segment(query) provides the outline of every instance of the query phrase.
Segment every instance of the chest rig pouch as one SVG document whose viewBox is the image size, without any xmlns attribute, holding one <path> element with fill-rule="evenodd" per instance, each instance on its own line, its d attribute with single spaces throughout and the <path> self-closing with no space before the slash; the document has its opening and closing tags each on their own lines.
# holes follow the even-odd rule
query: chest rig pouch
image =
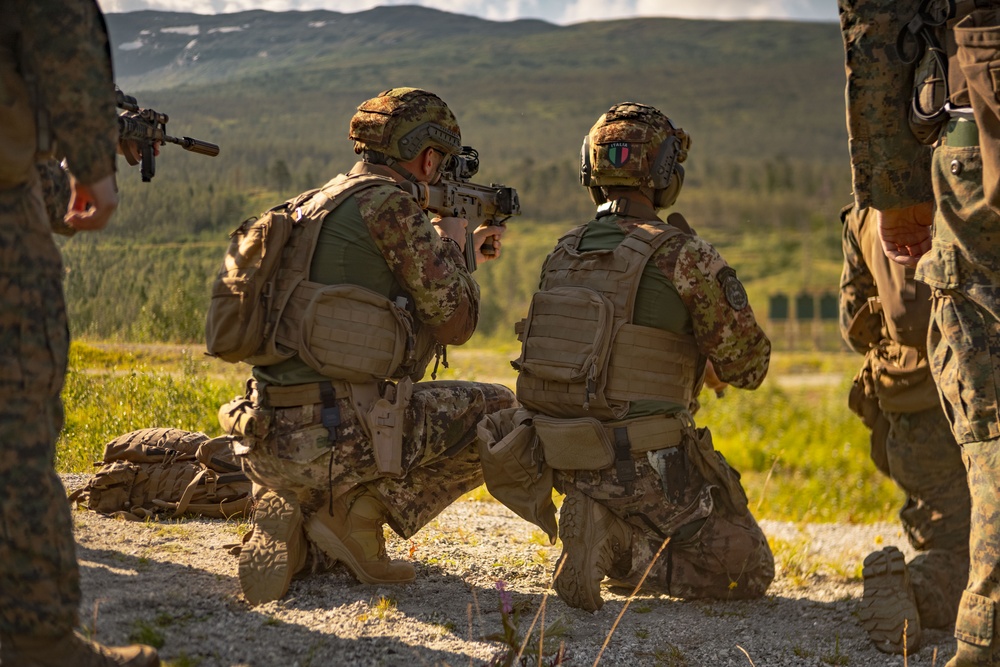
<svg viewBox="0 0 1000 667">
<path fill-rule="evenodd" d="M 690 404 L 696 379 L 698 353 L 694 338 L 632 323 L 635 300 L 644 267 L 657 249 L 680 231 L 660 221 L 638 225 L 615 249 L 580 252 L 578 248 L 587 226 L 578 227 L 563 237 L 545 263 L 541 288 L 533 297 L 527 318 L 517 325 L 522 343 L 521 355 L 514 365 L 519 372 L 516 396 L 525 407 L 550 416 L 564 418 L 622 419 L 628 413 L 630 401 L 644 399 Z"/>
</svg>

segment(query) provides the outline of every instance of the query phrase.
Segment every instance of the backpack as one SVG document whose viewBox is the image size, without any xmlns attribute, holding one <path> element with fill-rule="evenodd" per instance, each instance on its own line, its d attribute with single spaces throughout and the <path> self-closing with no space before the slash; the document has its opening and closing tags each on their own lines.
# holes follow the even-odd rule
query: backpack
<svg viewBox="0 0 1000 667">
<path fill-rule="evenodd" d="M 337 176 L 322 188 L 308 191 L 265 212 L 259 217 L 247 218 L 230 235 L 230 243 L 212 288 L 206 323 L 206 345 L 208 354 L 233 363 L 243 361 L 256 365 L 270 365 L 294 356 L 295 350 L 276 350 L 273 335 L 284 310 L 299 284 L 308 279 L 310 265 L 324 217 L 359 190 L 379 184 L 395 184 L 389 177 L 366 175 Z"/>
<path fill-rule="evenodd" d="M 85 487 L 72 493 L 68 498 L 79 506 L 99 512 L 132 520 L 140 520 L 158 513 L 171 513 L 171 517 L 192 514 L 215 518 L 247 517 L 253 500 L 251 482 L 241 469 L 232 450 L 230 436 L 211 438 L 205 434 L 169 428 L 151 428 L 134 431 L 116 438 L 105 445 L 103 461 L 94 464 L 102 466 Z"/>
</svg>

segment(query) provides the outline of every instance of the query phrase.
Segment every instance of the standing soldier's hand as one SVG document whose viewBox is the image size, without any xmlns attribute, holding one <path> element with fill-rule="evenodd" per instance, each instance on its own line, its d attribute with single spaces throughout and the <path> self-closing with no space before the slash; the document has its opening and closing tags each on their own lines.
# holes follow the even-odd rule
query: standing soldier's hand
<svg viewBox="0 0 1000 667">
<path fill-rule="evenodd" d="M 920 257 L 931 249 L 931 225 L 933 221 L 934 203 L 929 201 L 905 208 L 883 210 L 878 211 L 878 230 L 884 252 L 889 259 L 906 266 L 916 266 Z"/>
<path fill-rule="evenodd" d="M 89 185 L 84 185 L 72 178 L 71 183 L 72 190 L 68 213 L 64 219 L 65 223 L 72 228 L 83 231 L 103 229 L 118 206 L 118 197 L 114 175 L 109 175 Z"/>
</svg>

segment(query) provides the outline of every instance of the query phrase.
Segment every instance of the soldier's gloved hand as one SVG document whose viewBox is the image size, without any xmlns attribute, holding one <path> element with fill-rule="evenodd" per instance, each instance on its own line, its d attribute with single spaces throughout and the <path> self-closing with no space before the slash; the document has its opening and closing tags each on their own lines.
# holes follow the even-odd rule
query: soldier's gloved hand
<svg viewBox="0 0 1000 667">
<path fill-rule="evenodd" d="M 927 201 L 910 207 L 877 211 L 878 230 L 884 252 L 889 259 L 906 266 L 916 266 L 921 256 L 931 249 L 931 225 L 933 221 L 934 203 Z"/>
<path fill-rule="evenodd" d="M 501 238 L 507 228 L 504 226 L 483 224 L 473 232 L 473 239 L 475 244 L 477 265 L 485 262 L 495 260 L 499 258 L 501 249 Z M 487 244 L 486 250 L 484 253 L 484 244 Z"/>
<path fill-rule="evenodd" d="M 442 218 L 435 218 L 432 222 L 442 237 L 452 239 L 459 244 L 459 247 L 464 251 L 466 243 L 466 230 L 469 222 L 463 218 L 447 217 Z"/>
<path fill-rule="evenodd" d="M 85 231 L 103 229 L 118 206 L 118 195 L 114 175 L 112 174 L 88 185 L 84 185 L 71 177 L 71 185 L 72 189 L 68 212 L 64 219 L 65 224 L 75 229 Z"/>
</svg>

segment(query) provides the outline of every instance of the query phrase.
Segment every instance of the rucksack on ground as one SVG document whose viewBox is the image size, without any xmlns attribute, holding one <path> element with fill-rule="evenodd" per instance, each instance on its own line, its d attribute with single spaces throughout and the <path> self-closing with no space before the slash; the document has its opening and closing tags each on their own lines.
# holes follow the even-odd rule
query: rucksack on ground
<svg viewBox="0 0 1000 667">
<path fill-rule="evenodd" d="M 243 472 L 232 450 L 230 435 L 212 438 L 205 434 L 169 428 L 152 428 L 133 431 L 106 443 L 100 468 L 86 486 L 70 495 L 70 500 L 87 509 L 132 520 L 139 520 L 158 514 L 176 517 L 187 514 L 216 518 L 240 518 L 248 515 L 252 505 L 252 484 Z"/>
</svg>

